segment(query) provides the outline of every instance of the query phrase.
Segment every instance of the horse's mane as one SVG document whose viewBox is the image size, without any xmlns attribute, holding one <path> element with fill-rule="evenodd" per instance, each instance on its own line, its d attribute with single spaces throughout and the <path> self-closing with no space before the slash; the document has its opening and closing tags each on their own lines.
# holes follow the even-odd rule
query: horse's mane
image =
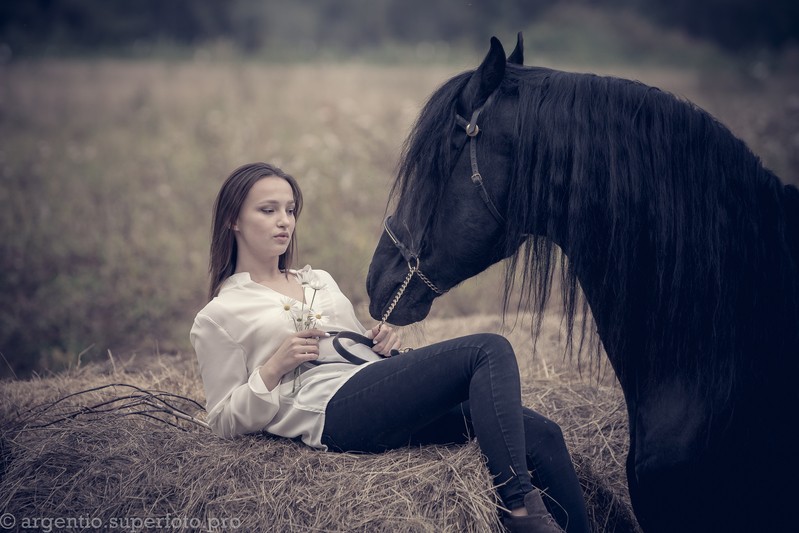
<svg viewBox="0 0 799 533">
<path fill-rule="evenodd" d="M 486 179 L 510 179 L 507 243 L 527 242 L 506 263 L 505 308 L 507 312 L 518 273 L 522 296 L 518 305 L 538 312 L 537 334 L 555 274 L 558 268 L 571 347 L 575 320 L 587 307 L 579 295 L 576 264 L 594 256 L 602 258 L 602 283 L 594 290 L 607 302 L 611 290 L 615 306 L 600 311 L 610 314 L 608 324 L 623 320 L 641 297 L 653 298 L 644 333 L 652 373 L 682 371 L 727 394 L 742 366 L 743 353 L 762 343 L 765 359 L 783 357 L 792 341 L 779 328 L 797 327 L 797 267 L 788 248 L 797 237 L 786 229 L 783 185 L 744 144 L 707 113 L 688 102 L 641 83 L 616 78 L 508 65 L 499 92 L 518 101 L 515 128 L 515 165 L 510 177 L 490 176 Z M 430 97 L 405 144 L 392 193 L 420 208 L 415 213 L 432 213 L 442 197 L 452 166 L 451 141 L 456 101 L 471 72 L 450 79 Z M 552 235 L 560 234 L 568 243 L 568 258 L 559 260 L 559 248 L 545 236 L 524 237 L 530 227 Z M 626 342 L 619 327 L 601 332 L 605 347 L 623 348 Z M 500 115 L 488 107 L 480 118 L 485 132 Z M 637 278 L 647 284 L 646 291 L 613 281 Z M 648 261 L 649 277 L 640 278 L 641 261 Z M 556 210 L 567 214 L 566 221 L 547 216 Z M 586 322 L 581 323 L 579 345 L 586 339 Z M 492 147 L 482 144 L 478 153 L 487 154 Z"/>
<path fill-rule="evenodd" d="M 464 72 L 450 79 L 434 92 L 423 108 L 404 144 L 397 169 L 397 177 L 391 190 L 390 197 L 397 197 L 410 200 L 410 205 L 419 206 L 405 216 L 418 217 L 410 222 L 424 226 L 426 219 L 425 214 L 433 212 L 443 195 L 451 170 L 454 154 L 450 148 L 454 128 L 449 127 L 455 120 L 455 105 L 457 98 L 470 76 L 471 72 Z"/>
</svg>

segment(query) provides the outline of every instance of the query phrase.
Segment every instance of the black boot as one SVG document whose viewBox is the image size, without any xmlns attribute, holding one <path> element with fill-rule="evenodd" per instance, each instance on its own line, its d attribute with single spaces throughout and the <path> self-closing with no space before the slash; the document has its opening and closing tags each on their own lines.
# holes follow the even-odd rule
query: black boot
<svg viewBox="0 0 799 533">
<path fill-rule="evenodd" d="M 524 502 L 524 506 L 528 513 L 528 516 L 520 516 L 506 515 L 504 521 L 504 525 L 508 533 L 562 533 L 563 531 L 551 515 L 546 508 L 538 489 L 534 489 L 525 495 Z"/>
</svg>

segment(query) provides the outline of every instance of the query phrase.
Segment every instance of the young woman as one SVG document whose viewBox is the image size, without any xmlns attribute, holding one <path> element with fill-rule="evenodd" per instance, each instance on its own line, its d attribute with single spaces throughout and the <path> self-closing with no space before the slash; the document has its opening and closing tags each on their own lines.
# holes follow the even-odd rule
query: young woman
<svg viewBox="0 0 799 533">
<path fill-rule="evenodd" d="M 260 431 L 289 438 L 300 438 L 306 445 L 323 450 L 375 453 L 408 445 L 462 443 L 475 436 L 496 483 L 502 503 L 510 512 L 503 518 L 508 531 L 588 532 L 588 522 L 581 489 L 558 425 L 521 405 L 518 367 L 512 347 L 503 337 L 487 333 L 462 337 L 358 365 L 342 361 L 314 364 L 334 353 L 329 331 L 353 331 L 373 339 L 372 351 L 387 357 L 402 344 L 390 326 L 363 328 L 350 303 L 327 272 L 308 268 L 298 271 L 290 269 L 296 253 L 295 225 L 302 209 L 302 194 L 295 179 L 272 165 L 256 162 L 236 169 L 222 185 L 214 207 L 210 264 L 210 302 L 197 314 L 191 333 L 205 389 L 209 424 L 223 438 Z"/>
</svg>

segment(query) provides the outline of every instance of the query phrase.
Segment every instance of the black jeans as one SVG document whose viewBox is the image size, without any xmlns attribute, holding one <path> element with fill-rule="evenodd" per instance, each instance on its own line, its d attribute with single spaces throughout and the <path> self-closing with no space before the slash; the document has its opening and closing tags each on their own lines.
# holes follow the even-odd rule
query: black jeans
<svg viewBox="0 0 799 533">
<path fill-rule="evenodd" d="M 499 496 L 508 509 L 522 507 L 524 495 L 533 489 L 533 482 L 543 491 L 546 505 L 561 526 L 570 532 L 589 531 L 583 495 L 559 426 L 553 422 L 521 405 L 519 372 L 514 351 L 505 338 L 494 334 L 478 334 L 441 342 L 374 363 L 358 372 L 341 387 L 328 403 L 322 443 L 334 451 L 374 453 L 409 445 L 464 443 L 474 434 L 497 485 Z"/>
</svg>

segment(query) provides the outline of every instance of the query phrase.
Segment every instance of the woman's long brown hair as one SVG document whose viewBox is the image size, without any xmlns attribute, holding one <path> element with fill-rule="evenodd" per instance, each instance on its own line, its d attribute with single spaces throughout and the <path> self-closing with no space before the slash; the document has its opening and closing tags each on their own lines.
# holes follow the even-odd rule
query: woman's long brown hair
<svg viewBox="0 0 799 533">
<path fill-rule="evenodd" d="M 249 191 L 257 181 L 266 177 L 276 176 L 286 180 L 292 188 L 295 205 L 295 220 L 299 218 L 302 207 L 302 194 L 298 184 L 294 178 L 277 167 L 267 163 L 250 163 L 237 168 L 227 177 L 218 194 L 214 206 L 213 213 L 209 268 L 210 278 L 209 301 L 216 296 L 222 283 L 236 271 L 237 245 L 232 227 L 239 215 L 242 206 Z M 278 265 L 281 270 L 285 271 L 292 266 L 297 248 L 296 227 L 286 251 L 280 256 Z"/>
</svg>

